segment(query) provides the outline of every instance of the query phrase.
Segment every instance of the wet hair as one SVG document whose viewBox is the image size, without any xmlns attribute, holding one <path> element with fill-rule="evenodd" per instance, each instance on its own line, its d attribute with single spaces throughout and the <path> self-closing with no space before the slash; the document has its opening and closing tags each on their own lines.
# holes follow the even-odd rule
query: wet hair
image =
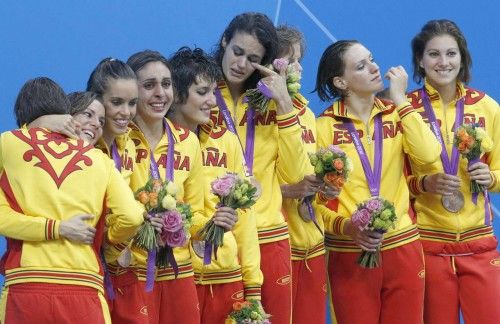
<svg viewBox="0 0 500 324">
<path fill-rule="evenodd" d="M 67 95 L 68 99 L 70 103 L 69 114 L 74 115 L 80 113 L 84 111 L 91 105 L 94 100 L 97 100 L 97 94 L 93 92 L 87 91 L 76 91 L 78 92 L 73 92 Z"/>
<path fill-rule="evenodd" d="M 306 49 L 304 37 L 303 33 L 294 27 L 286 25 L 281 25 L 276 28 L 279 43 L 278 52 L 278 57 L 282 57 L 291 52 L 294 44 L 299 43 L 301 53 L 301 57 L 299 59 L 303 57 Z"/>
<path fill-rule="evenodd" d="M 151 50 L 145 50 L 136 53 L 132 55 L 128 58 L 127 63 L 131 68 L 135 74 L 145 66 L 149 63 L 154 62 L 161 62 L 170 70 L 170 66 L 167 60 L 160 52 Z"/>
<path fill-rule="evenodd" d="M 317 92 L 320 99 L 325 102 L 340 97 L 344 97 L 347 95 L 347 91 L 335 87 L 333 81 L 335 77 L 341 76 L 344 74 L 345 68 L 344 55 L 349 48 L 355 44 L 359 44 L 358 40 L 340 40 L 327 47 L 323 53 L 318 66 L 316 81 L 314 92 Z"/>
<path fill-rule="evenodd" d="M 20 90 L 17 97 L 14 108 L 14 112 L 17 124 L 20 128 L 23 125 L 28 124 L 40 117 L 46 115 L 52 115 L 67 114 L 69 110 L 69 102 L 62 88 L 54 81 L 46 77 L 39 77 L 27 81 Z"/>
<path fill-rule="evenodd" d="M 106 91 L 107 91 L 110 79 L 137 80 L 136 76 L 134 72 L 127 64 L 122 61 L 116 59 L 110 58 L 106 58 L 101 61 L 98 64 L 92 72 L 88 80 L 87 85 L 87 91 L 91 91 L 97 94 L 98 98 L 101 99 Z"/>
<path fill-rule="evenodd" d="M 246 33 L 255 36 L 259 42 L 264 47 L 265 52 L 260 64 L 264 65 L 271 64 L 273 60 L 277 57 L 278 51 L 278 39 L 275 27 L 270 19 L 262 13 L 248 12 L 235 16 L 224 31 L 220 39 L 214 54 L 214 57 L 218 65 L 222 67 L 222 60 L 226 50 L 222 43 L 224 39 L 228 45 L 236 33 Z M 255 88 L 258 81 L 261 77 L 260 73 L 256 70 L 245 82 L 244 89 Z"/>
<path fill-rule="evenodd" d="M 189 95 L 189 89 L 191 85 L 201 79 L 211 82 L 215 82 L 221 78 L 222 74 L 219 67 L 215 61 L 200 48 L 191 49 L 188 47 L 182 47 L 169 58 L 171 68 L 173 84 L 176 91 L 176 103 L 181 104 L 185 103 Z"/>
<path fill-rule="evenodd" d="M 425 77 L 425 70 L 420 65 L 420 61 L 422 60 L 425 48 L 428 42 L 436 36 L 448 35 L 454 38 L 457 43 L 461 57 L 461 67 L 457 79 L 464 83 L 468 83 L 471 78 L 471 74 L 470 70 L 472 66 L 472 60 L 465 37 L 457 25 L 452 21 L 445 19 L 438 20 L 430 20 L 423 26 L 421 30 L 413 39 L 411 43 L 412 52 L 413 74 L 413 79 L 419 84 Z"/>
</svg>

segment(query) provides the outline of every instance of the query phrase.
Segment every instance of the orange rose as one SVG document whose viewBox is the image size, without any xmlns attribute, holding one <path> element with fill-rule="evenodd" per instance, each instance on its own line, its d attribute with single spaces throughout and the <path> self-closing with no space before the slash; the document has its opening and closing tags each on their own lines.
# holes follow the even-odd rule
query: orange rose
<svg viewBox="0 0 500 324">
<path fill-rule="evenodd" d="M 475 143 L 475 141 L 473 137 L 471 136 L 469 136 L 466 140 L 465 142 L 468 148 L 471 148 Z"/>
<path fill-rule="evenodd" d="M 155 208 L 158 204 L 158 194 L 156 192 L 153 192 L 149 193 L 149 200 L 151 207 Z"/>
<path fill-rule="evenodd" d="M 328 172 L 330 173 L 325 174 L 324 179 L 323 177 L 324 182 L 330 185 L 335 187 L 340 188 L 344 185 L 344 179 L 342 175 L 337 175 L 332 172 Z"/>
<path fill-rule="evenodd" d="M 241 310 L 243 307 L 243 306 L 241 302 L 237 302 L 233 303 L 233 309 L 237 311 Z"/>
<path fill-rule="evenodd" d="M 467 148 L 466 144 L 465 142 L 461 142 L 459 143 L 458 144 L 458 149 L 462 154 Z"/>
<path fill-rule="evenodd" d="M 340 159 L 336 159 L 332 161 L 332 164 L 335 169 L 340 171 L 341 170 L 343 169 L 344 165 L 343 161 Z"/>
<path fill-rule="evenodd" d="M 149 202 L 149 196 L 147 192 L 146 191 L 142 191 L 137 194 L 137 196 L 138 200 L 143 204 L 145 204 Z"/>
<path fill-rule="evenodd" d="M 464 140 L 468 135 L 466 131 L 462 128 L 458 130 L 457 135 L 461 140 Z"/>
</svg>

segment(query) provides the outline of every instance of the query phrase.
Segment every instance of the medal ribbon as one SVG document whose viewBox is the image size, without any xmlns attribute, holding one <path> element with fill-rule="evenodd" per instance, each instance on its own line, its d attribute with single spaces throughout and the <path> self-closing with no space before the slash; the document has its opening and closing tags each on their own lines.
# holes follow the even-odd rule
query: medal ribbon
<svg viewBox="0 0 500 324">
<path fill-rule="evenodd" d="M 420 91 L 424 108 L 431 125 L 431 130 L 432 130 L 441 146 L 441 159 L 444 170 L 446 174 L 452 175 L 456 175 L 458 170 L 458 166 L 459 154 L 458 149 L 453 145 L 451 156 L 451 161 L 450 161 L 442 135 L 433 109 L 429 98 L 424 88 L 423 87 Z M 456 113 L 453 131 L 463 122 L 464 106 L 464 101 L 462 97 L 456 104 Z"/>
<path fill-rule="evenodd" d="M 166 181 L 173 182 L 174 180 L 174 138 L 172 132 L 168 124 L 165 119 L 163 122 L 168 141 L 166 164 Z M 148 251 L 146 278 L 146 291 L 148 292 L 152 291 L 154 284 L 154 278 L 156 262 L 156 253 L 157 255 L 156 247 Z M 150 148 L 150 170 L 152 178 L 156 180 L 161 180 L 158 164 L 155 160 L 153 151 Z M 178 266 L 175 260 L 172 249 L 166 249 L 167 256 L 174 271 L 176 278 L 178 274 Z"/>
<path fill-rule="evenodd" d="M 363 145 L 360 140 L 359 135 L 351 120 L 344 119 L 344 123 L 351 136 L 362 165 L 372 198 L 373 197 L 379 196 L 380 192 L 382 162 L 383 149 L 382 122 L 382 114 L 380 113 L 374 117 L 374 138 L 373 140 L 375 145 L 374 150 L 374 165 L 372 170 L 369 160 Z"/>
<path fill-rule="evenodd" d="M 112 143 L 111 148 L 111 154 L 115 164 L 116 169 L 121 172 L 122 164 L 121 158 L 119 154 L 116 142 L 116 138 Z"/>
<path fill-rule="evenodd" d="M 432 130 L 441 145 L 441 159 L 445 173 L 447 174 L 456 175 L 458 171 L 458 161 L 459 155 L 458 148 L 453 144 L 451 160 L 450 162 L 439 126 L 437 124 L 437 120 L 429 98 L 424 87 L 420 91 L 424 108 L 431 125 Z M 464 98 L 460 98 L 456 103 L 456 114 L 453 131 L 463 122 L 464 108 Z M 491 223 L 489 200 L 489 196 L 486 189 L 484 193 L 485 224 L 489 226 Z M 472 193 L 472 203 L 477 204 L 478 193 Z M 480 161 L 478 159 L 476 160 L 468 161 L 468 167 L 473 164 Z"/>
<path fill-rule="evenodd" d="M 228 108 L 221 93 L 220 89 L 217 88 L 215 91 L 216 101 L 219 110 L 222 114 L 228 130 L 237 135 L 241 145 L 247 168 L 247 176 L 253 176 L 254 146 L 255 136 L 255 124 L 254 119 L 255 115 L 255 111 L 253 107 L 248 107 L 247 111 L 246 121 L 247 125 L 246 140 L 246 145 L 244 151 L 243 149 L 240 138 L 238 134 L 234 123 Z"/>
</svg>

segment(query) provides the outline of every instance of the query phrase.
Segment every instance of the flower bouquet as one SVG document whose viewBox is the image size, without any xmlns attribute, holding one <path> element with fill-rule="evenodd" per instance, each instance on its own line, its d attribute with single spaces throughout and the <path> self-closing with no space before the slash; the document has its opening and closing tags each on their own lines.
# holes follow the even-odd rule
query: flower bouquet
<svg viewBox="0 0 500 324">
<path fill-rule="evenodd" d="M 218 206 L 222 206 L 229 207 L 235 210 L 240 209 L 247 209 L 256 203 L 255 195 L 258 189 L 251 184 L 251 182 L 235 173 L 228 172 L 221 177 L 216 178 L 211 184 L 211 190 L 220 200 Z M 217 251 L 218 247 L 223 245 L 224 229 L 214 223 L 212 219 L 196 234 L 200 239 L 205 241 L 204 264 L 210 264 L 212 251 L 214 252 L 215 259 L 217 256 Z"/>
<path fill-rule="evenodd" d="M 340 189 L 344 185 L 348 178 L 349 174 L 353 169 L 351 160 L 341 149 L 334 145 L 330 145 L 326 148 L 321 148 L 315 153 L 309 153 L 310 162 L 314 168 L 314 172 L 318 178 L 331 185 Z"/>
<path fill-rule="evenodd" d="M 493 148 L 493 143 L 491 139 L 480 125 L 471 123 L 473 124 L 464 124 L 460 126 L 455 130 L 454 145 L 463 157 L 467 158 L 469 167 L 473 164 L 479 161 L 482 152 L 490 152 Z M 483 186 L 479 184 L 474 180 L 471 180 L 470 189 L 477 201 L 477 194 L 487 189 Z"/>
<path fill-rule="evenodd" d="M 163 268 L 170 264 L 177 276 L 178 271 L 172 248 L 185 245 L 190 236 L 189 231 L 191 224 L 192 214 L 189 205 L 177 201 L 176 196 L 178 189 L 174 183 L 169 181 L 164 182 L 160 179 L 156 179 L 150 178 L 146 184 L 135 192 L 136 199 L 144 205 L 148 216 L 132 240 L 132 245 L 143 250 L 148 251 L 147 272 L 146 287 L 152 288 L 152 280 L 154 280 L 154 270 L 155 266 Z M 150 220 L 153 218 L 161 218 L 163 224 L 160 233 L 156 233 L 154 227 Z"/>
<path fill-rule="evenodd" d="M 266 67 L 279 73 L 286 70 L 286 79 L 287 89 L 290 96 L 292 98 L 297 94 L 301 87 L 300 83 L 300 74 L 292 70 L 287 59 L 282 58 L 274 60 L 272 66 L 271 64 Z M 257 84 L 257 88 L 247 90 L 245 94 L 248 101 L 248 105 L 254 108 L 259 112 L 262 113 L 266 111 L 272 96 L 271 92 L 263 82 L 259 81 Z"/>
<path fill-rule="evenodd" d="M 395 211 L 394 205 L 390 202 L 380 197 L 373 197 L 359 205 L 356 211 L 351 218 L 352 225 L 357 227 L 360 230 L 372 230 L 381 233 L 385 233 L 390 227 L 394 228 L 397 217 Z M 358 260 L 358 264 L 365 268 L 373 268 L 377 267 L 381 264 L 380 255 L 380 248 L 378 247 L 376 252 L 366 251 L 362 252 Z"/>
<path fill-rule="evenodd" d="M 233 310 L 228 316 L 224 324 L 270 324 L 269 317 L 270 319 L 271 315 L 265 313 L 257 301 L 253 300 L 249 300 L 251 301 L 237 302 L 233 303 Z"/>
</svg>

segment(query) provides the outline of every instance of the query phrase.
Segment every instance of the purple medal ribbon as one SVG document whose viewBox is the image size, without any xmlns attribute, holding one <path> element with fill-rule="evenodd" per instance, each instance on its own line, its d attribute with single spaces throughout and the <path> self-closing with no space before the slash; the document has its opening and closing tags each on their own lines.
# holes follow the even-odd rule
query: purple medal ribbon
<svg viewBox="0 0 500 324">
<path fill-rule="evenodd" d="M 114 300 L 115 298 L 114 290 L 109 271 L 106 262 L 102 248 L 101 249 L 101 260 L 103 265 L 104 279 L 104 286 L 110 300 Z M 111 155 L 114 161 L 115 166 L 117 170 L 121 172 L 121 159 L 117 148 L 116 141 L 117 140 L 114 140 L 111 146 Z"/>
<path fill-rule="evenodd" d="M 114 140 L 111 146 L 111 154 L 115 164 L 116 169 L 121 172 L 122 164 L 121 158 L 119 154 L 116 142 L 116 140 Z"/>
<path fill-rule="evenodd" d="M 172 182 L 174 179 L 174 138 L 171 130 L 165 119 L 163 122 L 168 141 L 166 164 L 166 180 Z M 156 247 L 148 251 L 146 278 L 146 286 L 145 290 L 148 292 L 152 291 L 154 284 L 154 279 L 156 260 L 156 253 L 157 255 Z M 150 170 L 152 178 L 157 180 L 161 179 L 157 162 L 155 160 L 153 151 L 150 149 Z M 166 251 L 168 260 L 174 271 L 176 278 L 178 274 L 178 266 L 175 260 L 172 249 L 168 248 Z"/>
<path fill-rule="evenodd" d="M 255 122 L 254 124 L 255 111 L 253 107 L 248 107 L 247 112 L 247 119 L 246 117 L 247 126 L 246 143 L 245 150 L 242 148 L 246 164 L 248 169 L 247 176 L 253 176 L 254 145 L 255 137 Z M 219 110 L 222 114 L 228 130 L 237 135 L 241 146 L 241 140 L 238 134 L 234 123 L 228 108 L 222 96 L 220 89 L 217 88 L 215 91 L 216 101 Z"/>
<path fill-rule="evenodd" d="M 456 175 L 458 171 L 458 165 L 459 153 L 457 147 L 453 146 L 452 148 L 451 161 L 449 159 L 442 135 L 439 127 L 437 124 L 437 120 L 429 98 L 424 87 L 420 91 L 424 108 L 431 125 L 432 130 L 441 145 L 441 159 L 445 173 L 452 175 Z M 464 108 L 464 98 L 460 98 L 456 103 L 456 113 L 455 122 L 453 128 L 453 132 L 463 122 Z M 491 222 L 489 206 L 489 196 L 486 190 L 484 190 L 485 210 L 485 225 L 491 225 Z M 477 204 L 478 193 L 472 193 L 472 203 Z M 468 162 L 468 167 L 473 164 L 480 161 L 478 160 L 473 160 Z"/>
<path fill-rule="evenodd" d="M 359 156 L 372 197 L 379 196 L 381 180 L 382 158 L 383 153 L 382 120 L 381 114 L 379 114 L 374 117 L 374 141 L 375 145 L 374 156 L 374 165 L 372 170 L 367 154 L 356 130 L 351 120 L 343 120 L 346 127 L 350 134 L 357 152 Z"/>
<path fill-rule="evenodd" d="M 453 145 L 451 156 L 451 161 L 450 161 L 442 135 L 435 115 L 429 98 L 425 90 L 422 88 L 420 91 L 424 108 L 431 125 L 432 130 L 439 142 L 441 146 L 441 159 L 445 173 L 451 175 L 456 175 L 458 170 L 459 153 L 457 148 Z M 456 104 L 456 115 L 453 130 L 461 124 L 463 120 L 464 108 L 464 103 L 463 99 L 459 99 Z"/>
<path fill-rule="evenodd" d="M 106 261 L 102 247 L 101 248 L 100 255 L 103 268 L 104 276 L 104 284 L 107 295 L 110 300 L 114 300 L 115 298 L 114 290 L 110 274 Z"/>
</svg>

